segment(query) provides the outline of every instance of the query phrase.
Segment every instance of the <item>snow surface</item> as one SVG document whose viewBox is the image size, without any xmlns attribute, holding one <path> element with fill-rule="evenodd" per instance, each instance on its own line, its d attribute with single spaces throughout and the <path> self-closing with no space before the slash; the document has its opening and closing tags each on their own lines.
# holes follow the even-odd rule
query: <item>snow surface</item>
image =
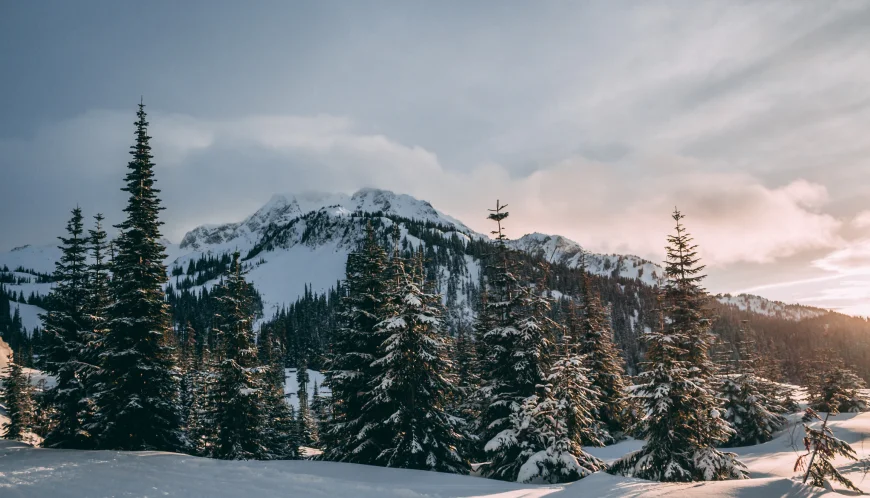
<svg viewBox="0 0 870 498">
<path fill-rule="evenodd" d="M 155 497 L 277 497 L 298 496 L 303 497 L 404 498 L 427 497 L 556 498 L 681 497 L 733 498 L 842 496 L 833 492 L 803 486 L 792 466 L 799 452 L 792 445 L 802 434 L 799 424 L 794 434 L 787 430 L 770 443 L 735 450 L 749 467 L 752 478 L 747 480 L 700 483 L 659 483 L 614 476 L 600 472 L 574 483 L 563 485 L 528 485 L 507 483 L 475 477 L 347 464 L 311 461 L 246 462 L 214 460 L 161 452 L 82 451 L 38 449 L 19 442 L 0 441 L 0 496 L 38 498 L 110 496 Z M 836 436 L 850 442 L 862 459 L 870 456 L 870 445 L 865 444 L 870 434 L 870 413 L 837 415 L 829 422 Z M 870 491 L 870 481 L 864 478 L 863 464 L 837 461 L 837 466 L 862 489 Z M 635 449 L 639 442 L 628 441 L 612 447 L 591 450 L 594 454 L 613 456 L 619 451 Z"/>
<path fill-rule="evenodd" d="M 39 317 L 39 315 L 47 312 L 38 306 L 21 303 L 13 302 L 10 305 L 10 317 L 14 315 L 16 309 L 18 310 L 21 318 L 22 324 L 29 336 L 36 327 L 42 328 L 42 321 Z"/>
</svg>

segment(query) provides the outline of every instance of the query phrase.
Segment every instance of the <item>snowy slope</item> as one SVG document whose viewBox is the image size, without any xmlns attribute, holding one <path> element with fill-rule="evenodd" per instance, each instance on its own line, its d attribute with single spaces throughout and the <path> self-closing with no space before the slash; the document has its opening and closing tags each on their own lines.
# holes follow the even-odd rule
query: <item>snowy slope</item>
<svg viewBox="0 0 870 498">
<path fill-rule="evenodd" d="M 296 299 L 303 294 L 306 285 L 316 292 L 323 292 L 343 278 L 347 254 L 354 250 L 362 236 L 361 222 L 353 216 L 360 213 L 379 214 L 385 227 L 392 227 L 392 220 L 402 218 L 429 222 L 433 228 L 429 230 L 448 242 L 454 236 L 464 240 L 486 240 L 487 236 L 475 232 L 457 220 L 436 210 L 430 203 L 409 196 L 378 189 L 363 189 L 351 195 L 316 193 L 274 195 L 264 206 L 240 222 L 201 226 L 188 232 L 179 244 L 165 242 L 168 256 L 165 263 L 170 271 L 177 267 L 185 269 L 190 261 L 205 255 L 219 255 L 238 250 L 244 256 L 256 253 L 248 263 L 250 270 L 249 277 L 263 297 L 266 317 L 271 316 L 275 309 Z M 632 255 L 586 253 L 588 271 L 596 274 L 635 279 L 652 286 L 661 284 L 663 269 L 657 264 Z M 549 261 L 579 267 L 583 251 L 578 243 L 561 236 L 533 233 L 509 242 L 511 246 L 519 250 L 541 255 Z M 448 286 L 457 288 L 455 305 L 461 316 L 471 319 L 471 307 L 468 300 L 478 281 L 480 262 L 466 255 L 460 268 L 441 267 L 438 277 L 438 288 L 446 297 Z M 5 265 L 11 270 L 21 267 L 49 274 L 60 251 L 54 246 L 25 246 L 0 255 L 0 269 Z M 819 312 L 811 308 L 793 307 L 768 301 L 760 297 L 719 296 L 720 301 L 756 312 L 791 319 L 803 319 Z M 37 284 L 34 278 L 32 283 L 6 286 L 10 291 L 46 295 L 53 284 Z M 424 243 L 403 229 L 402 237 L 411 247 L 419 247 Z M 209 288 L 215 281 L 203 285 Z"/>
<path fill-rule="evenodd" d="M 605 276 L 616 276 L 633 279 L 637 279 L 650 286 L 660 285 L 664 274 L 663 268 L 657 264 L 633 255 L 600 254 L 585 252 L 585 263 L 589 273 Z M 564 264 L 571 268 L 579 268 L 584 255 L 584 251 L 578 243 L 559 235 L 549 235 L 538 233 L 533 233 L 509 242 L 510 246 L 522 251 L 543 256 L 548 262 Z"/>
<path fill-rule="evenodd" d="M 403 497 L 582 498 L 667 497 L 742 498 L 842 496 L 836 493 L 801 485 L 793 466 L 799 452 L 792 444 L 799 443 L 800 427 L 794 431 L 786 430 L 770 443 L 738 449 L 741 458 L 749 467 L 752 479 L 704 483 L 657 483 L 613 476 L 600 472 L 575 483 L 549 486 L 514 484 L 474 477 L 326 462 L 302 461 L 259 462 L 221 461 L 160 452 L 96 452 L 38 449 L 16 442 L 0 441 L 0 495 L 14 497 L 47 498 L 106 496 L 232 497 L 246 496 L 269 497 L 341 497 L 364 498 Z M 849 442 L 862 458 L 870 457 L 870 413 L 837 415 L 830 424 L 836 436 Z M 870 482 L 865 482 L 862 464 L 837 461 L 836 466 L 865 491 L 870 490 Z M 590 450 L 607 458 L 617 452 L 631 451 L 639 443 L 630 441 L 621 445 Z"/>
<path fill-rule="evenodd" d="M 788 304 L 778 301 L 772 301 L 759 296 L 744 294 L 737 295 L 723 294 L 715 297 L 722 304 L 733 306 L 742 311 L 749 311 L 754 313 L 796 321 L 825 315 L 829 312 L 823 309 L 795 304 Z"/>
</svg>

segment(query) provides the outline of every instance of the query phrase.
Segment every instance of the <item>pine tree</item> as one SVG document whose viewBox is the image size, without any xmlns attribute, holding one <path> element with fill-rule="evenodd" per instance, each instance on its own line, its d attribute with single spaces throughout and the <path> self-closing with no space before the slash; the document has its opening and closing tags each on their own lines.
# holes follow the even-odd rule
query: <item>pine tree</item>
<svg viewBox="0 0 870 498">
<path fill-rule="evenodd" d="M 538 436 L 545 448 L 530 456 L 520 469 L 518 481 L 527 482 L 540 481 L 552 483 L 575 481 L 605 467 L 604 462 L 582 450 L 583 444 L 602 445 L 598 437 L 599 432 L 594 415 L 599 407 L 598 394 L 591 385 L 589 369 L 584 365 L 584 358 L 567 350 L 553 365 L 547 378 L 548 384 L 544 395 L 538 397 L 533 405 L 527 405 L 524 411 L 533 423 L 527 423 L 522 416 L 522 423 L 529 427 L 538 428 Z"/>
<path fill-rule="evenodd" d="M 120 234 L 112 246 L 116 249 L 112 263 L 113 274 L 120 277 L 111 280 L 112 302 L 108 309 L 105 334 L 100 354 L 101 367 L 95 400 L 97 408 L 94 429 L 99 435 L 101 448 L 125 450 L 178 450 L 184 447 L 180 412 L 178 380 L 170 338 L 173 333 L 168 306 L 165 302 L 162 286 L 167 280 L 164 248 L 159 241 L 160 237 L 158 214 L 162 208 L 154 184 L 154 173 L 144 105 L 140 103 L 135 135 L 137 141 L 131 148 L 124 190 L 129 193 L 125 220 L 118 227 Z"/>
<path fill-rule="evenodd" d="M 593 414 L 603 429 L 601 433 L 603 443 L 610 444 L 620 439 L 629 426 L 631 412 L 626 393 L 626 384 L 624 380 L 623 360 L 613 342 L 610 322 L 601 303 L 599 294 L 592 290 L 590 274 L 586 270 L 584 257 L 582 267 L 582 281 L 583 314 L 580 322 L 579 353 L 585 357 L 585 364 L 589 371 L 589 379 L 597 397 L 598 407 Z"/>
<path fill-rule="evenodd" d="M 720 375 L 720 398 L 724 400 L 724 418 L 734 431 L 730 438 L 724 445 L 731 447 L 761 444 L 772 439 L 774 433 L 785 427 L 786 419 L 768 407 L 775 407 L 781 411 L 776 402 L 765 395 L 759 387 L 760 382 L 756 374 L 756 369 L 759 362 L 754 343 L 749 337 L 749 333 L 742 326 L 738 332 L 737 343 L 726 367 L 726 373 Z"/>
<path fill-rule="evenodd" d="M 838 456 L 844 457 L 854 461 L 858 460 L 856 453 L 849 444 L 835 437 L 827 423 L 830 415 L 838 413 L 834 411 L 827 414 L 820 428 L 816 429 L 807 424 L 804 425 L 806 434 L 804 440 L 806 452 L 797 459 L 794 471 L 806 470 L 803 482 L 810 478 L 810 484 L 817 487 L 826 487 L 827 476 L 852 490 L 862 493 L 851 481 L 840 473 L 831 461 Z M 811 409 L 807 409 L 808 419 L 815 420 L 821 420 L 818 415 Z"/>
<path fill-rule="evenodd" d="M 188 445 L 188 451 L 197 456 L 211 456 L 217 437 L 217 427 L 215 417 L 217 370 L 217 359 L 207 344 L 203 344 L 202 351 L 195 370 L 191 373 L 189 395 L 189 408 L 185 415 L 185 428 Z"/>
<path fill-rule="evenodd" d="M 483 469 L 484 476 L 513 481 L 521 477 L 520 471 L 530 457 L 548 448 L 544 436 L 548 431 L 548 416 L 536 417 L 549 369 L 549 341 L 553 336 L 553 323 L 547 316 L 550 306 L 550 302 L 533 287 L 521 286 L 515 274 L 516 266 L 515 257 L 507 248 L 502 222 L 509 216 L 505 206 L 498 203 L 489 216 L 498 226 L 492 233 L 496 236 L 496 251 L 489 266 L 488 297 L 484 314 L 492 327 L 483 333 L 483 348 L 487 356 L 484 360 L 487 368 L 481 391 L 483 399 L 480 425 L 482 448 L 489 463 Z"/>
<path fill-rule="evenodd" d="M 10 354 L 0 388 L 0 399 L 3 403 L 9 420 L 0 437 L 12 440 L 23 440 L 28 432 L 32 430 L 33 419 L 34 415 L 33 410 L 32 391 L 28 377 L 24 373 L 21 363 Z"/>
<path fill-rule="evenodd" d="M 243 276 L 238 251 L 233 256 L 229 274 L 222 284 L 223 290 L 220 294 L 218 306 L 219 313 L 215 318 L 222 353 L 217 370 L 216 395 L 214 419 L 218 431 L 211 456 L 215 458 L 233 460 L 264 459 L 268 453 L 261 436 L 265 431 L 266 414 L 263 405 L 266 389 L 253 335 L 253 315 L 249 287 Z"/>
<path fill-rule="evenodd" d="M 710 384 L 713 368 L 707 352 L 712 341 L 709 331 L 709 323 L 705 307 L 707 295 L 700 283 L 703 278 L 695 246 L 681 223 L 683 215 L 675 210 L 676 234 L 668 237 L 666 269 L 667 281 L 659 297 L 663 313 L 659 330 L 647 334 L 647 357 L 639 384 L 634 387 L 634 396 L 643 404 L 645 415 L 642 421 L 642 434 L 646 439 L 645 447 L 616 461 L 608 471 L 612 473 L 659 481 L 721 480 L 747 477 L 745 466 L 731 453 L 724 453 L 714 448 L 717 444 L 728 439 L 732 432 L 720 415 Z"/>
<path fill-rule="evenodd" d="M 346 281 L 347 295 L 342 299 L 341 324 L 336 333 L 328 363 L 327 382 L 332 394 L 332 420 L 329 432 L 320 435 L 323 448 L 322 459 L 355 463 L 369 463 L 374 461 L 380 453 L 380 448 L 358 445 L 357 438 L 366 423 L 362 416 L 363 408 L 374 374 L 371 364 L 376 358 L 378 343 L 374 334 L 375 327 L 382 319 L 386 283 L 385 274 L 387 262 L 386 252 L 377 241 L 374 230 L 370 222 L 366 227 L 365 236 L 361 249 L 348 255 L 346 270 Z"/>
<path fill-rule="evenodd" d="M 72 216 L 67 225 L 67 237 L 60 237 L 62 256 L 56 264 L 54 278 L 57 282 L 50 295 L 52 310 L 41 316 L 45 327 L 46 344 L 41 355 L 41 362 L 44 370 L 56 378 L 55 385 L 44 394 L 42 399 L 47 404 L 46 411 L 51 417 L 50 429 L 43 440 L 44 447 L 85 449 L 93 447 L 93 441 L 85 423 L 90 417 L 89 413 L 88 388 L 84 382 L 88 368 L 87 357 L 90 324 L 87 313 L 88 295 L 87 239 L 83 235 L 82 210 L 77 207 L 72 212 Z"/>
<path fill-rule="evenodd" d="M 840 366 L 835 366 L 822 374 L 810 390 L 810 407 L 814 410 L 822 412 L 853 413 L 868 411 L 868 401 L 862 391 L 866 386 L 865 382 L 852 371 Z"/>
<path fill-rule="evenodd" d="M 421 253 L 412 272 L 406 272 L 405 263 L 398 253 L 394 253 L 391 261 L 390 280 L 386 294 L 386 318 L 375 327 L 376 336 L 382 341 L 373 365 L 378 372 L 371 384 L 373 390 L 371 399 L 364 407 L 364 413 L 370 413 L 371 424 L 365 428 L 359 439 L 370 438 L 370 444 L 380 447 L 381 451 L 374 463 L 385 466 L 466 474 L 470 464 L 456 451 L 460 441 L 454 418 L 446 411 L 446 403 L 454 387 L 451 375 L 452 365 L 446 354 L 440 296 L 427 291 Z"/>
</svg>

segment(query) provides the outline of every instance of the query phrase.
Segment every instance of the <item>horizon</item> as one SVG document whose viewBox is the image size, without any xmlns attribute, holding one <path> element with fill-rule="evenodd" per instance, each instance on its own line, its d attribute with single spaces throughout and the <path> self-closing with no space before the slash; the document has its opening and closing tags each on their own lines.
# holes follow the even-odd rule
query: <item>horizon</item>
<svg viewBox="0 0 870 498">
<path fill-rule="evenodd" d="M 674 205 L 682 209 L 707 269 L 706 287 L 713 293 L 745 293 L 863 316 L 870 315 L 870 205 L 866 181 L 870 140 L 860 131 L 870 125 L 870 63 L 869 5 L 838 2 L 822 6 L 782 3 L 616 5 L 600 3 L 486 6 L 310 3 L 240 6 L 228 3 L 149 4 L 90 2 L 73 6 L 60 2 L 39 6 L 16 3 L 0 23 L 3 40 L 18 49 L 0 53 L 0 63 L 18 76 L 1 81 L 0 151 L 4 180 L 0 185 L 0 251 L 27 244 L 48 246 L 60 234 L 70 209 L 79 203 L 88 215 L 104 211 L 112 224 L 124 197 L 120 189 L 139 96 L 144 94 L 151 125 L 158 186 L 164 196 L 164 236 L 177 243 L 190 228 L 244 220 L 277 193 L 310 191 L 350 193 L 366 186 L 423 199 L 478 232 L 488 235 L 487 210 L 497 197 L 511 206 L 510 238 L 534 232 L 563 236 L 594 252 L 636 255 L 660 265 Z M 159 39 L 128 39 L 122 19 L 134 19 L 146 33 L 161 33 Z"/>
</svg>

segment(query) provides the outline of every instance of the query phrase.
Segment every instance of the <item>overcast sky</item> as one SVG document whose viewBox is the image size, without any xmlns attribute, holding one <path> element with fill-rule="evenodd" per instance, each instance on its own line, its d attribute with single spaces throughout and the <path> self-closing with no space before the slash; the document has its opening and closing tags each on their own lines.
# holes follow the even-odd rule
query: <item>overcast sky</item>
<svg viewBox="0 0 870 498">
<path fill-rule="evenodd" d="M 511 204 L 510 236 L 533 231 L 562 234 L 595 251 L 628 252 L 660 262 L 673 208 L 679 206 L 708 266 L 708 287 L 715 292 L 749 291 L 771 298 L 870 314 L 870 42 L 870 2 L 751 1 L 617 2 L 324 2 L 114 1 L 5 2 L 0 10 L 0 248 L 53 242 L 76 203 L 89 214 L 104 211 L 114 222 L 124 199 L 120 188 L 140 94 L 148 106 L 167 236 L 174 241 L 199 224 L 242 220 L 277 192 L 352 191 L 370 185 L 424 198 L 479 231 L 487 232 L 486 209 L 498 198 Z"/>
</svg>

